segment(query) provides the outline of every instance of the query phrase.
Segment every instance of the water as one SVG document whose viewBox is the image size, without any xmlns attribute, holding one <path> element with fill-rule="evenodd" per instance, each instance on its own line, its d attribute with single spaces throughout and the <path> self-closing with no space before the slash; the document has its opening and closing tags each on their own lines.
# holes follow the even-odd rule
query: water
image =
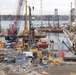
<svg viewBox="0 0 76 75">
<path fill-rule="evenodd" d="M 1 21 L 1 24 L 2 28 L 9 28 L 9 25 L 13 23 L 13 21 Z M 26 22 L 23 21 L 19 22 L 18 26 L 19 24 L 20 28 L 20 31 L 23 31 L 24 29 L 25 23 Z M 36 20 L 32 21 L 33 26 L 35 27 L 39 27 L 41 24 L 41 22 L 39 21 L 34 21 Z M 60 24 L 68 24 L 70 22 L 66 21 L 60 21 Z M 48 25 L 48 21 L 43 21 L 43 25 L 46 26 Z M 53 21 L 50 21 L 50 24 L 53 24 Z M 29 22 L 28 23 L 29 25 Z"/>
<path fill-rule="evenodd" d="M 46 34 L 51 36 L 49 38 L 48 36 L 45 38 L 42 39 L 49 40 L 54 40 L 54 49 L 56 49 L 60 50 L 64 49 L 68 50 L 66 46 L 61 42 L 64 41 L 67 43 L 67 45 L 68 45 L 67 41 L 64 35 L 65 34 L 59 33 L 60 34 L 56 33 L 48 33 Z M 12 21 L 1 21 L 1 24 L 2 28 L 9 28 L 9 25 L 12 24 Z M 25 23 L 26 22 L 22 21 L 18 24 L 20 24 L 20 30 L 18 31 L 23 31 L 24 29 Z M 41 22 L 39 21 L 32 21 L 34 27 L 38 27 L 39 26 Z M 67 23 L 69 22 L 67 21 L 60 21 L 60 24 Z M 48 23 L 48 21 L 47 21 L 42 22 L 45 24 L 45 27 Z M 58 47 L 59 43 L 60 40 L 60 48 Z M 50 23 L 53 23 L 53 21 L 50 21 Z M 3 40 L 4 40 L 4 38 L 0 38 Z"/>
<path fill-rule="evenodd" d="M 10 24 L 13 24 L 13 21 L 1 21 L 1 27 L 7 29 L 5 28 L 9 28 Z M 24 29 L 25 22 L 24 21 L 20 21 L 22 22 L 19 22 L 20 27 L 20 31 L 23 31 Z"/>
<path fill-rule="evenodd" d="M 46 38 L 42 38 L 42 39 L 47 40 L 54 40 L 54 49 L 57 50 L 55 49 L 60 50 L 68 50 L 66 46 L 61 42 L 64 41 L 65 41 L 68 46 L 69 46 L 69 45 L 63 33 L 47 33 L 47 37 Z M 59 47 L 60 44 L 60 49 Z M 50 34 L 50 38 L 49 36 Z M 60 43 L 59 44 L 59 42 L 60 42 Z"/>
</svg>

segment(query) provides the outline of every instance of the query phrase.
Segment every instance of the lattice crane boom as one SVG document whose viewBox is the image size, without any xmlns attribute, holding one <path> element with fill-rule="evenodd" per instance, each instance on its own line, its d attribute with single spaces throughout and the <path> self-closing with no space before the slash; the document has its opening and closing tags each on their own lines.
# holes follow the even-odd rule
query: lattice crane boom
<svg viewBox="0 0 76 75">
<path fill-rule="evenodd" d="M 19 29 L 19 24 L 18 23 L 20 18 L 20 14 L 24 0 L 19 0 L 18 2 L 18 6 L 16 11 L 16 15 L 13 21 L 13 23 L 9 25 L 10 27 L 10 29 L 8 31 L 8 36 L 6 36 L 6 41 L 8 37 L 8 40 L 10 40 L 10 42 L 15 42 L 17 40 L 17 36 Z"/>
<path fill-rule="evenodd" d="M 15 18 L 13 24 L 10 24 L 11 33 L 14 34 L 14 33 L 18 28 L 18 21 L 20 17 L 19 15 L 20 15 L 21 10 L 24 0 L 19 0 L 18 3 L 18 5 Z"/>
</svg>

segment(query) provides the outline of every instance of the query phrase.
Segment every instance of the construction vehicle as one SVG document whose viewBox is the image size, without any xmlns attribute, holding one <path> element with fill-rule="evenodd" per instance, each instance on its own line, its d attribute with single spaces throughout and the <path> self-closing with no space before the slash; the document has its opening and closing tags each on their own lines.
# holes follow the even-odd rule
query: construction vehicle
<svg viewBox="0 0 76 75">
<path fill-rule="evenodd" d="M 21 10 L 24 0 L 19 0 L 18 3 L 17 12 L 16 10 L 16 15 L 12 24 L 9 25 L 9 29 L 7 30 L 8 32 L 7 36 L 4 38 L 7 40 L 9 40 L 9 42 L 16 42 L 17 40 L 17 35 L 19 30 L 19 26 L 18 22 L 20 18 L 20 14 Z"/>
<path fill-rule="evenodd" d="M 10 27 L 8 31 L 8 34 L 5 39 L 8 40 L 10 41 L 8 42 L 17 42 L 17 38 L 20 37 L 23 38 L 23 45 L 22 45 L 24 48 L 22 49 L 26 49 L 25 48 L 26 45 L 27 47 L 26 43 L 28 43 L 30 47 L 31 43 L 31 41 L 34 42 L 33 39 L 34 41 L 36 37 L 37 38 L 45 37 L 47 36 L 42 34 L 36 35 L 34 29 L 35 28 L 31 28 L 31 8 L 27 6 L 27 0 L 26 0 L 25 4 L 26 2 L 25 6 L 26 4 L 25 13 L 26 11 L 25 20 L 25 25 L 24 30 L 22 35 L 18 35 L 19 28 L 18 21 L 20 17 L 19 18 L 20 13 L 24 0 L 19 0 L 18 4 L 17 13 L 15 18 L 13 24 L 10 24 Z M 27 12 L 27 8 L 29 8 L 29 19 L 27 13 Z M 29 30 L 28 27 L 28 19 L 29 21 Z M 18 36 L 19 37 L 17 37 L 17 36 Z"/>
<path fill-rule="evenodd" d="M 65 44 L 64 45 L 68 48 L 68 51 L 64 53 L 64 55 L 63 60 L 66 61 L 76 61 L 76 44 L 74 44 L 74 42 L 72 47 L 68 47 L 66 43 L 63 41 L 61 42 Z"/>
</svg>

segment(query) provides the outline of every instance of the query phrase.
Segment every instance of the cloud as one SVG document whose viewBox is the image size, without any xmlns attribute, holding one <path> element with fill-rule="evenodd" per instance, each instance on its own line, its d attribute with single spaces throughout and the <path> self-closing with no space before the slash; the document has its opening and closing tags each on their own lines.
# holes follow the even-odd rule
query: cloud
<svg viewBox="0 0 76 75">
<path fill-rule="evenodd" d="M 8 15 L 10 14 L 13 15 L 11 14 L 15 15 L 16 13 L 16 11 L 14 10 L 2 10 L 1 13 L 1 15 Z"/>
<path fill-rule="evenodd" d="M 54 14 L 54 10 L 56 7 L 59 11 L 58 10 L 59 14 L 69 14 L 70 8 L 70 3 L 73 2 L 73 8 L 74 6 L 74 0 L 42 0 L 43 2 L 42 1 L 43 6 L 42 4 L 43 8 L 43 14 Z M 17 4 L 19 0 L 1 0 L 0 2 L 1 6 L 1 10 L 2 14 L 14 14 L 16 13 L 12 13 L 15 12 L 17 9 L 17 5 L 19 4 Z M 39 15 L 41 11 L 40 12 L 41 8 L 40 10 L 40 3 L 41 5 L 40 0 L 28 0 L 28 6 L 32 6 L 30 7 L 34 6 L 35 7 L 34 14 L 38 14 Z M 25 1 L 26 0 L 24 0 L 24 1 Z"/>
</svg>

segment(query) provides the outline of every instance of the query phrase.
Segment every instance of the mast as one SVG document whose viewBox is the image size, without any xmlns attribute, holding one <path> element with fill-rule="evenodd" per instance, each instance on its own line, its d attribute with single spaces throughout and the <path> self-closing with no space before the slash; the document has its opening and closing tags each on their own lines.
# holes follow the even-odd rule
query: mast
<svg viewBox="0 0 76 75">
<path fill-rule="evenodd" d="M 59 23 L 59 14 L 58 16 L 58 30 L 60 26 Z"/>
<path fill-rule="evenodd" d="M 40 5 L 41 11 L 41 28 L 43 25 L 43 9 L 42 4 L 42 0 L 40 0 L 40 3 L 41 7 Z"/>
<path fill-rule="evenodd" d="M 74 4 L 75 10 L 75 31 L 76 29 L 76 0 L 74 0 Z"/>
<path fill-rule="evenodd" d="M 27 10 L 27 0 L 25 2 L 26 7 L 25 8 L 26 15 L 25 16 L 25 27 L 24 32 L 27 33 L 28 33 L 28 21 Z"/>
<path fill-rule="evenodd" d="M 71 5 L 70 16 L 70 30 L 72 33 L 72 3 L 71 1 Z"/>
<path fill-rule="evenodd" d="M 29 47 L 31 47 L 31 7 L 29 5 Z"/>
<path fill-rule="evenodd" d="M 25 0 L 25 25 L 23 35 L 28 35 L 28 22 L 27 9 L 27 0 Z M 23 37 L 23 50 L 24 50 L 26 46 L 25 45 L 26 41 L 25 43 L 25 37 Z"/>
<path fill-rule="evenodd" d="M 0 34 L 2 32 L 1 27 L 1 9 L 0 10 Z M 0 7 L 1 8 L 1 6 Z"/>
</svg>

